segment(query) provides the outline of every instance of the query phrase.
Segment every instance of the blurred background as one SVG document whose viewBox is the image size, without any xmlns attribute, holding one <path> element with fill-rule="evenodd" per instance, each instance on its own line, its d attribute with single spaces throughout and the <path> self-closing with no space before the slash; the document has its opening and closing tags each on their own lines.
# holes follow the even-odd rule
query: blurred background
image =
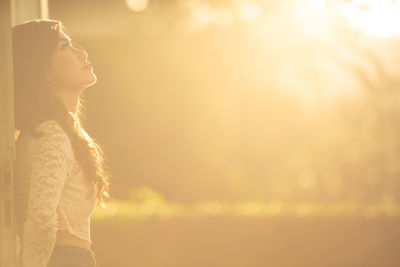
<svg viewBox="0 0 400 267">
<path fill-rule="evenodd" d="M 93 246 L 100 266 L 182 267 L 193 266 L 309 267 L 348 266 L 400 266 L 399 248 L 400 186 L 400 0 L 130 0 L 98 1 L 90 0 L 49 0 L 49 17 L 63 22 L 70 37 L 87 50 L 99 82 L 85 91 L 86 114 L 84 121 L 88 132 L 103 147 L 112 177 L 111 200 L 105 209 L 98 207 L 92 217 Z"/>
</svg>

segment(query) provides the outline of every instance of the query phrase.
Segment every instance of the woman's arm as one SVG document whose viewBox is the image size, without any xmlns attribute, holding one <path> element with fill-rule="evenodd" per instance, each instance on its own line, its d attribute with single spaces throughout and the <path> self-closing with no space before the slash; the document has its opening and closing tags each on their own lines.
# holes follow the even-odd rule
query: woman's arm
<svg viewBox="0 0 400 267">
<path fill-rule="evenodd" d="M 70 146 L 69 138 L 56 121 L 50 120 L 41 124 L 39 129 L 43 129 L 44 135 L 38 139 L 33 140 L 32 150 L 33 150 L 31 179 L 28 202 L 27 219 L 24 225 L 22 267 L 46 267 L 50 259 L 55 243 L 57 228 L 57 209 L 60 199 L 63 187 L 67 179 L 68 154 L 68 150 Z"/>
</svg>

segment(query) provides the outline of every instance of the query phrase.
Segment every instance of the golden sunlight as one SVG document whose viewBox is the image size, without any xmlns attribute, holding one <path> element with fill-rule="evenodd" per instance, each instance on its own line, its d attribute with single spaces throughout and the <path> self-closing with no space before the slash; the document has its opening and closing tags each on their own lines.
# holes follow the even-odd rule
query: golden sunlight
<svg viewBox="0 0 400 267">
<path fill-rule="evenodd" d="M 357 0 L 355 1 L 349 1 L 341 2 L 340 7 L 341 13 L 348 21 L 351 27 L 362 30 L 366 33 L 379 38 L 389 38 L 395 36 L 400 35 L 400 1 L 380 0 L 381 1 L 364 0 Z"/>
<path fill-rule="evenodd" d="M 312 9 L 319 10 L 323 10 L 326 6 L 326 0 L 307 0 L 308 6 L 312 8 Z"/>
<path fill-rule="evenodd" d="M 241 2 L 241 4 L 239 6 L 239 10 L 240 18 L 244 20 L 253 20 L 261 16 L 263 12 L 261 8 L 257 5 L 253 3 L 249 2 Z"/>
<path fill-rule="evenodd" d="M 43 201 L 57 191 L 65 204 L 81 202 L 86 194 L 86 178 L 99 185 L 97 194 L 106 200 L 95 207 L 92 197 L 71 212 L 62 212 L 68 205 L 58 205 L 57 214 L 78 214 L 71 225 L 85 226 L 85 247 L 91 239 L 96 260 L 101 267 L 166 267 L 207 266 L 230 267 L 338 267 L 399 267 L 400 217 L 400 0 L 150 0 L 92 1 L 35 0 L 31 2 L 50 2 L 49 15 L 61 20 L 71 39 L 78 44 L 53 49 L 58 43 L 48 21 L 15 30 L 9 37 L 10 44 L 0 41 L 0 54 L 3 59 L 7 52 L 13 61 L 0 60 L 0 76 L 13 73 L 9 83 L 13 99 L 0 96 L 0 118 L 5 117 L 1 111 L 6 105 L 15 108 L 15 116 L 8 116 L 16 125 L 1 123 L 1 127 L 16 127 L 15 171 L 6 166 L 7 180 L 15 173 L 16 217 L 29 207 L 51 207 Z M 60 125 L 66 132 L 62 148 L 58 134 L 53 138 L 30 138 L 33 125 L 49 118 L 60 120 Z M 69 112 L 82 128 L 81 137 L 76 135 L 61 111 L 75 103 L 79 103 L 78 113 Z M 87 86 L 93 75 L 76 64 L 92 62 L 99 82 Z M 60 185 L 56 184 L 54 173 L 59 174 L 72 194 L 64 194 Z M 30 185 L 43 182 L 45 191 L 27 195 Z M 40 232 L 20 237 L 51 237 L 47 223 Z M 44 211 L 37 208 L 37 217 L 26 211 L 33 223 Z M 2 246 L 0 241 L 0 267 L 17 267 L 10 264 L 2 265 Z M 21 5 L 20 9 L 29 14 L 29 5 Z M 57 186 L 58 190 L 49 190 L 47 185 Z M 39 202 L 27 206 L 36 196 Z M 54 155 L 48 153 L 47 147 L 54 148 Z M 52 171 L 42 177 L 39 171 Z M 0 31 L 3 38 L 7 24 Z M 82 99 L 76 92 L 82 88 Z M 47 140 L 48 146 L 38 145 Z"/>
</svg>

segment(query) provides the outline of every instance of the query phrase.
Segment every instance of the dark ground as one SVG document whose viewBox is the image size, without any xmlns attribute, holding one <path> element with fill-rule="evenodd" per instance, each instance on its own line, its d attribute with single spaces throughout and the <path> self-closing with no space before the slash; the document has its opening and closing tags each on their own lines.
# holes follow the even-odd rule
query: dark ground
<svg viewBox="0 0 400 267">
<path fill-rule="evenodd" d="M 92 221 L 92 233 L 93 247 L 100 267 L 240 267 L 366 267 L 400 267 L 400 218 L 382 217 L 369 219 L 357 217 L 332 217 L 328 218 L 294 217 L 261 218 L 251 217 L 220 217 L 182 218 L 177 217 L 166 220 L 150 218 L 141 220 L 123 219 L 107 219 Z"/>
</svg>

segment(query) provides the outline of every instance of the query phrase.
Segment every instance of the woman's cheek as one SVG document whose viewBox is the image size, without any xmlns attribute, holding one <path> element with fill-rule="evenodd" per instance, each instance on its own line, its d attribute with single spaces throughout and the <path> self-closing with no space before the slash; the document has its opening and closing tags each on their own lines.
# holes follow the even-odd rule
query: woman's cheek
<svg viewBox="0 0 400 267">
<path fill-rule="evenodd" d="M 79 75 L 78 69 L 75 63 L 76 62 L 64 62 L 64 63 L 60 65 L 61 76 L 62 76 L 66 83 L 71 82 L 75 79 L 76 79 L 76 75 Z"/>
<path fill-rule="evenodd" d="M 52 64 L 53 74 L 58 83 L 66 85 L 74 86 L 79 85 L 87 79 L 88 71 L 85 71 L 76 59 L 72 56 L 68 54 L 64 55 L 59 55 L 54 58 Z"/>
</svg>

